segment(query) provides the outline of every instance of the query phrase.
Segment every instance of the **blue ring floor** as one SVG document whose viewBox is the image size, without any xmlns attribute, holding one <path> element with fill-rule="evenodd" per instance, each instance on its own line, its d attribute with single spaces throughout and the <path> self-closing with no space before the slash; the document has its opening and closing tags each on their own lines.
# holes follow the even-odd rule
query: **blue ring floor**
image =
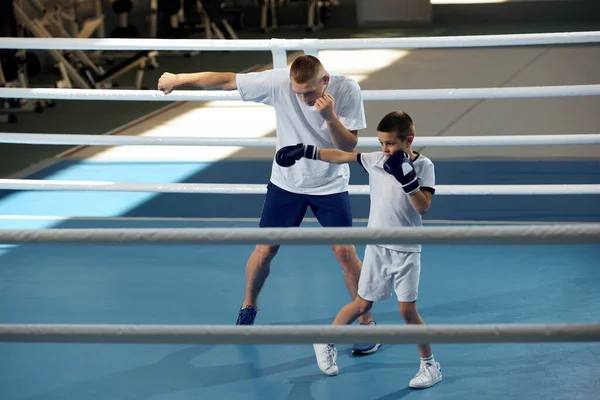
<svg viewBox="0 0 600 400">
<path fill-rule="evenodd" d="M 415 345 L 385 345 L 376 354 L 358 358 L 350 356 L 350 345 L 339 345 L 340 376 L 328 378 L 319 372 L 311 345 L 117 345 L 0 343 L 0 391 L 2 400 L 129 399 L 363 399 L 599 399 L 600 387 L 600 343 L 488 344 L 433 345 L 435 358 L 442 364 L 444 380 L 426 391 L 407 387 L 420 365 Z M 157 324 L 234 324 L 243 296 L 245 264 L 253 246 L 232 245 L 130 244 L 28 244 L 0 247 L 0 323 Z M 427 324 L 588 323 L 600 321 L 600 249 L 599 245 L 465 246 L 425 245 L 418 307 Z M 134 227 L 254 227 L 260 208 L 262 196 L 206 196 L 133 193 L 17 192 L 0 196 L 1 228 Z M 328 246 L 284 246 L 273 263 L 272 272 L 262 294 L 257 325 L 328 324 L 349 299 L 338 264 Z M 599 221 L 598 196 L 570 196 L 482 198 L 435 197 L 429 219 L 511 221 Z M 265 163 L 249 163 L 245 169 L 225 162 L 199 169 L 197 164 L 122 164 L 62 162 L 30 178 L 167 182 L 227 182 L 233 169 L 241 171 L 237 178 L 244 183 L 266 182 Z M 456 163 L 438 167 L 440 184 L 454 184 L 461 169 L 473 171 L 470 183 L 481 184 L 508 181 L 515 183 L 598 183 L 598 163 L 570 163 L 571 170 L 561 175 L 551 163 L 524 164 L 504 163 Z M 379 324 L 402 324 L 395 299 L 375 304 L 374 317 Z M 356 218 L 366 218 L 368 199 L 352 199 Z M 353 169 L 353 184 L 364 184 L 364 174 Z M 197 218 L 189 221 L 160 221 L 160 217 Z M 111 219 L 71 218 L 81 215 Z M 361 259 L 365 246 L 356 246 Z"/>
</svg>

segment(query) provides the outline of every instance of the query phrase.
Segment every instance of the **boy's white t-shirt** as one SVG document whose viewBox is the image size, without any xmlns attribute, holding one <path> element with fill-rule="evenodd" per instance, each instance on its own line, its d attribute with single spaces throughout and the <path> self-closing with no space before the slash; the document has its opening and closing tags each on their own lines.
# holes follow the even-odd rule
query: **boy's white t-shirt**
<svg viewBox="0 0 600 400">
<path fill-rule="evenodd" d="M 367 153 L 359 153 L 357 157 L 358 161 L 369 174 L 370 196 L 370 209 L 368 227 L 377 228 L 410 227 L 417 227 L 422 226 L 422 217 L 414 208 L 410 202 L 408 195 L 404 192 L 400 183 L 390 174 L 385 171 L 383 165 L 387 159 L 382 151 Z M 435 175 L 434 164 L 429 158 L 417 153 L 417 157 L 412 161 L 421 190 L 428 190 L 435 193 Z M 421 244 L 378 244 L 379 246 L 398 251 L 409 252 L 421 252 Z"/>
<path fill-rule="evenodd" d="M 238 90 L 243 100 L 273 106 L 276 112 L 277 150 L 282 147 L 299 143 L 310 144 L 323 148 L 335 148 L 327 124 L 315 107 L 306 105 L 292 89 L 289 69 L 273 69 L 260 72 L 237 74 L 236 81 Z M 295 193 L 322 195 L 344 192 L 348 190 L 350 172 L 348 164 L 337 165 L 321 161 L 308 160 L 303 158 L 290 167 L 281 167 L 273 160 L 271 182 L 285 190 Z M 348 130 L 358 130 L 367 128 L 361 89 L 356 81 L 346 76 L 330 73 L 331 78 L 325 92 L 330 94 L 335 100 L 334 110 L 340 121 Z"/>
</svg>

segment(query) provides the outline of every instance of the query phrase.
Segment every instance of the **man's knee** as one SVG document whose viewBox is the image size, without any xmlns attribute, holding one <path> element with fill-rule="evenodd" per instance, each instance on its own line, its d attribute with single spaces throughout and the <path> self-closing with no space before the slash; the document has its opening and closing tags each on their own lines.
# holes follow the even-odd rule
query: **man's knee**
<svg viewBox="0 0 600 400">
<path fill-rule="evenodd" d="M 371 310 L 373 302 L 364 299 L 359 296 L 357 296 L 354 301 L 358 309 L 359 314 L 362 315 L 366 313 Z"/>
<path fill-rule="evenodd" d="M 254 251 L 254 257 L 259 259 L 260 264 L 269 263 L 274 258 L 278 251 L 279 246 L 275 245 L 257 245 Z"/>
<path fill-rule="evenodd" d="M 355 247 L 352 245 L 332 245 L 333 252 L 338 261 L 343 264 L 356 258 L 357 256 Z"/>
</svg>

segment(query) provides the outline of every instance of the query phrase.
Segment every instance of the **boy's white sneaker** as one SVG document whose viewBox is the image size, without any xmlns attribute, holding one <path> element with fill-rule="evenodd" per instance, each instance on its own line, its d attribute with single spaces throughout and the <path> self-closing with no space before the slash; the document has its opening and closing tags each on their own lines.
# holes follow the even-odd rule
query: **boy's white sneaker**
<svg viewBox="0 0 600 400">
<path fill-rule="evenodd" d="M 421 389 L 430 387 L 434 385 L 442 380 L 442 374 L 440 365 L 437 361 L 433 364 L 427 363 L 422 363 L 418 372 L 414 378 L 410 381 L 409 386 L 413 388 Z"/>
<path fill-rule="evenodd" d="M 327 375 L 334 376 L 339 373 L 339 369 L 336 363 L 337 357 L 337 351 L 335 345 L 331 344 L 314 344 L 313 346 L 317 360 L 318 364 L 320 370 Z"/>
</svg>

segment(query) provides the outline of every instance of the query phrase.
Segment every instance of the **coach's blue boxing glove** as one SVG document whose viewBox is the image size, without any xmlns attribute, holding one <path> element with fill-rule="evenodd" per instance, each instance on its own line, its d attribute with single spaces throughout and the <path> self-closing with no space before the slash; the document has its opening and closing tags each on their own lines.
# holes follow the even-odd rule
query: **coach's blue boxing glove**
<svg viewBox="0 0 600 400">
<path fill-rule="evenodd" d="M 295 164 L 296 161 L 304 157 L 310 159 L 317 160 L 318 154 L 318 147 L 311 145 L 306 145 L 301 143 L 297 143 L 299 144 L 282 147 L 276 154 L 275 161 L 276 159 L 277 164 L 283 167 L 289 167 Z"/>
<path fill-rule="evenodd" d="M 398 151 L 389 157 L 384 164 L 385 171 L 394 176 L 398 182 L 400 182 L 405 192 L 410 195 L 420 190 L 420 187 L 414 167 L 409 155 L 402 151 Z"/>
</svg>

